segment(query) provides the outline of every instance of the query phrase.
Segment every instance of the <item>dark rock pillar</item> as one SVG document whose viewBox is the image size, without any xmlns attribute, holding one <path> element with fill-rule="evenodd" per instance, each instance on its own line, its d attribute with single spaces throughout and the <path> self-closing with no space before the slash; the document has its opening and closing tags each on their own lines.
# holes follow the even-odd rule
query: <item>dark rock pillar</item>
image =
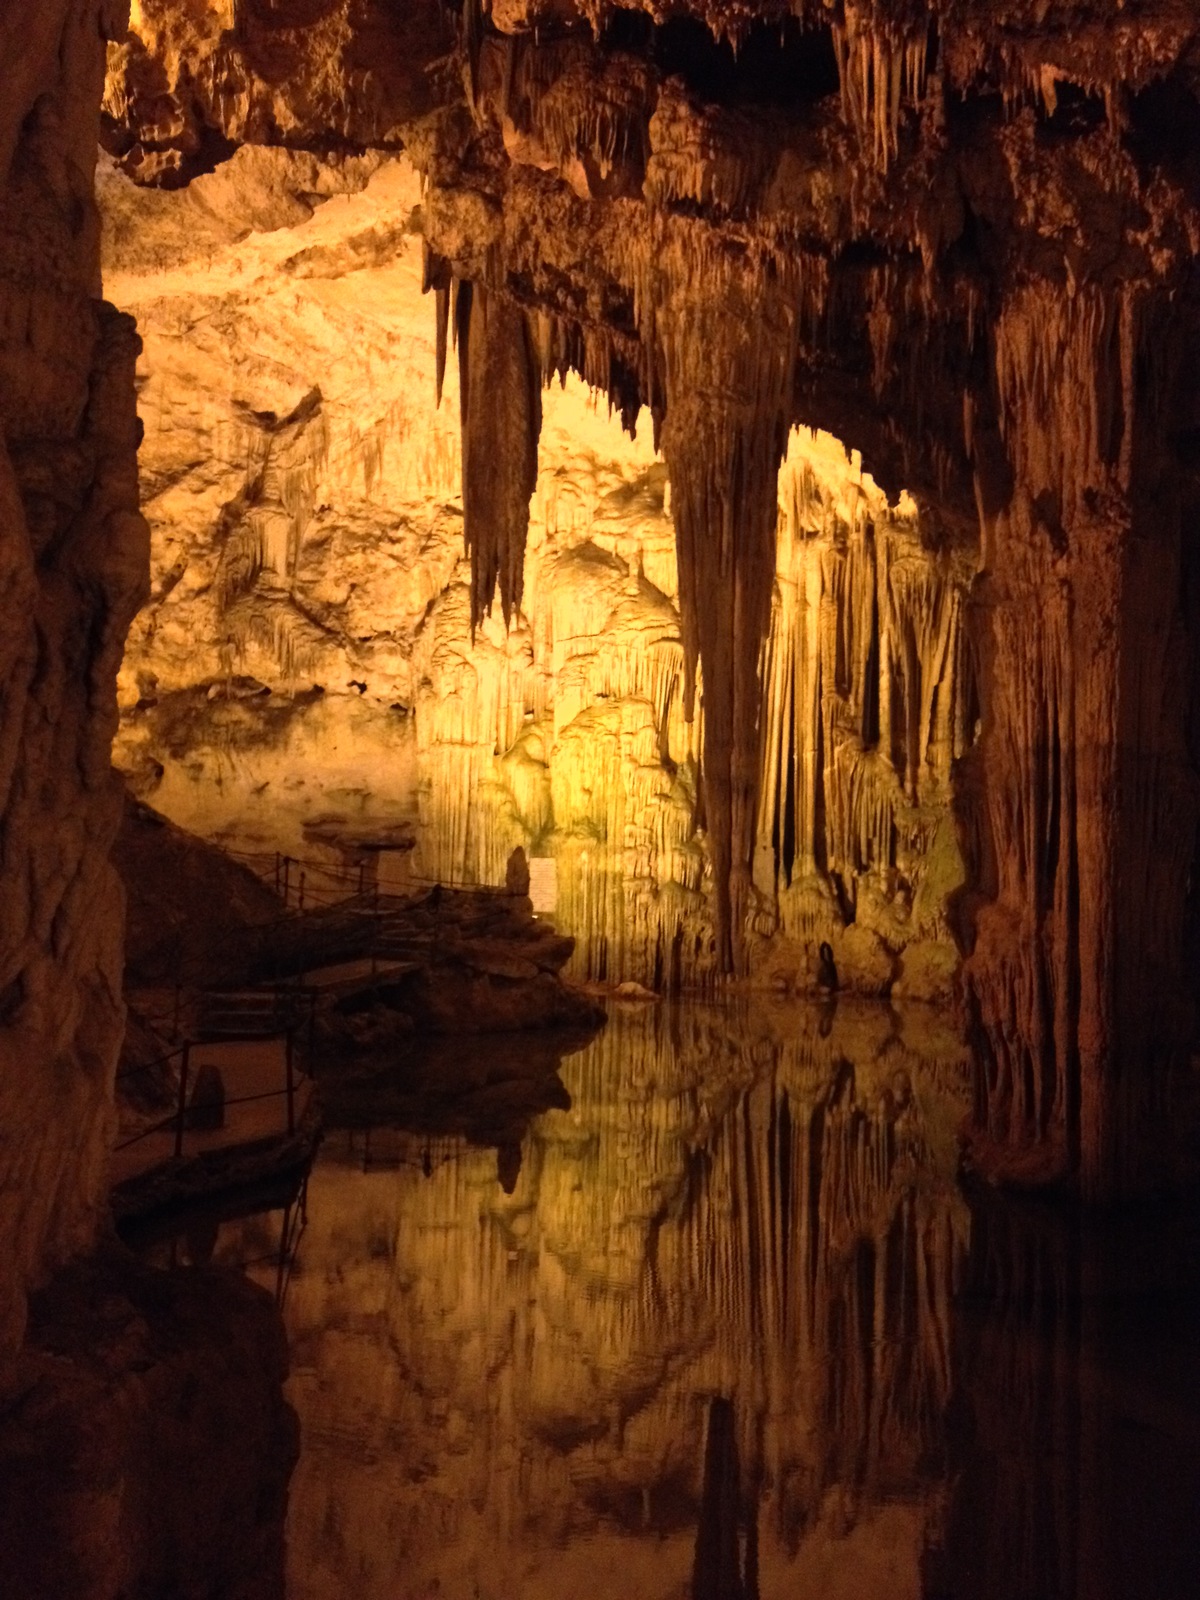
<svg viewBox="0 0 1200 1600">
<path fill-rule="evenodd" d="M 1063 289 L 1040 284 L 1011 296 L 995 327 L 995 368 L 999 439 L 975 441 L 983 546 L 975 614 L 982 670 L 985 885 L 995 897 L 979 915 L 967 979 L 981 1034 L 976 1129 L 981 1160 L 999 1176 L 1036 1182 L 1076 1173 L 1085 1198 L 1106 1201 L 1141 1186 L 1152 1101 L 1182 1044 L 1179 994 L 1187 869 L 1195 839 L 1195 793 L 1186 762 L 1179 568 L 1180 517 L 1163 440 L 1171 379 L 1152 358 L 1167 336 L 1158 311 L 1135 290 Z"/>
</svg>

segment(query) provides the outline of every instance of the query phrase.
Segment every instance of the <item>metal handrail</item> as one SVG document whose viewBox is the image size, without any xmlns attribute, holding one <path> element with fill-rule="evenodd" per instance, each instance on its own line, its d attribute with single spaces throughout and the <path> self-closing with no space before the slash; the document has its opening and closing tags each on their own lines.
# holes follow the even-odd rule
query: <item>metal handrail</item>
<svg viewBox="0 0 1200 1600">
<path fill-rule="evenodd" d="M 155 1061 L 128 1070 L 117 1077 L 129 1077 L 170 1061 L 177 1055 L 181 1057 L 177 1102 L 175 1111 L 142 1129 L 136 1134 L 114 1146 L 113 1153 L 126 1150 L 151 1135 L 175 1128 L 175 1159 L 182 1159 L 185 1135 L 188 1130 L 188 1117 L 191 1110 L 187 1100 L 192 1049 L 202 1045 L 259 1042 L 268 1036 L 254 1034 L 224 1037 L 218 1040 L 189 1039 Z M 306 985 L 303 990 L 310 1002 L 308 1019 L 302 1024 L 293 1023 L 282 1035 L 285 1041 L 284 1084 L 280 1089 L 224 1098 L 222 1105 L 228 1107 L 274 1099 L 287 1098 L 287 1135 L 294 1136 L 296 1125 L 296 1074 L 311 1078 L 311 1057 L 314 1033 L 316 990 Z M 305 1067 L 297 1067 L 295 1036 L 299 1025 L 308 1027 L 310 1059 Z M 293 996 L 296 989 L 282 991 Z"/>
</svg>

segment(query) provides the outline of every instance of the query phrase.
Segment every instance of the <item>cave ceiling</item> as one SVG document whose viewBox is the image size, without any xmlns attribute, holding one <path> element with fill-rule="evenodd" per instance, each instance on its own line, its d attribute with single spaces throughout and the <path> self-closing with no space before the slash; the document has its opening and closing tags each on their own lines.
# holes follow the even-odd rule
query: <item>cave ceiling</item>
<svg viewBox="0 0 1200 1600">
<path fill-rule="evenodd" d="M 405 147 L 427 179 L 426 240 L 461 281 L 484 285 L 543 317 L 542 362 L 583 365 L 631 419 L 642 402 L 665 415 L 670 332 L 727 307 L 735 324 L 787 317 L 794 349 L 787 404 L 792 420 L 829 428 L 860 448 L 885 487 L 918 491 L 965 530 L 977 517 L 974 479 L 987 447 L 971 424 L 996 419 L 987 339 L 1004 296 L 1029 283 L 1071 299 L 1080 289 L 1194 289 L 1200 73 L 1200 24 L 1190 4 L 923 3 L 912 0 L 617 4 L 541 0 L 468 0 L 461 13 L 441 0 L 220 0 L 138 0 L 128 41 L 111 49 L 105 141 L 136 179 L 171 186 L 215 164 L 241 141 L 321 150 Z"/>
</svg>

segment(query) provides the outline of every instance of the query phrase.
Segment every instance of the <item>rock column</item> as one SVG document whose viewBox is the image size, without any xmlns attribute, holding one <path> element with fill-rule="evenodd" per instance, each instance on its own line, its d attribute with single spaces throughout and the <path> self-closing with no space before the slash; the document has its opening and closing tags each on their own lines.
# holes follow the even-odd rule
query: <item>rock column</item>
<svg viewBox="0 0 1200 1600">
<path fill-rule="evenodd" d="M 0 2 L 0 1350 L 21 1337 L 26 1290 L 89 1241 L 105 1182 L 112 1081 L 123 1025 L 121 990 L 123 896 L 107 857 L 120 817 L 120 793 L 111 775 L 110 746 L 116 723 L 115 683 L 128 625 L 142 598 L 148 565 L 148 531 L 138 512 L 134 366 L 138 345 L 132 321 L 99 302 L 99 230 L 93 188 L 106 39 L 126 26 L 128 7 L 96 0 L 51 0 L 34 8 L 6 0 Z"/>
<path fill-rule="evenodd" d="M 991 1165 L 1010 1176 L 1043 1179 L 1076 1171 L 1085 1198 L 1106 1201 L 1141 1186 L 1152 1101 L 1181 1042 L 1177 1004 L 1188 861 L 1194 839 L 1195 796 L 1185 760 L 1179 570 L 1180 517 L 1163 442 L 1171 382 L 1150 360 L 1169 337 L 1155 308 L 1135 290 L 1082 289 L 1072 295 L 1043 286 L 1013 295 L 996 323 L 995 365 L 1001 450 L 975 449 L 984 546 L 975 617 L 983 672 L 984 875 L 996 896 L 978 918 L 975 948 L 966 972 L 983 1044 L 976 1116 Z"/>
</svg>

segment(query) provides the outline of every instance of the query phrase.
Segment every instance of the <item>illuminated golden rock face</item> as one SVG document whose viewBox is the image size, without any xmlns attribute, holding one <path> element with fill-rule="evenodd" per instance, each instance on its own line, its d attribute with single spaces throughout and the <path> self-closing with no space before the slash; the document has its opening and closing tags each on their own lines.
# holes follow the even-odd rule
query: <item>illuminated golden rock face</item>
<svg viewBox="0 0 1200 1600">
<path fill-rule="evenodd" d="M 542 46 L 480 26 L 465 30 L 471 112 L 486 154 L 448 119 L 433 133 L 426 232 L 445 269 L 527 306 L 628 411 L 653 408 L 674 475 L 684 643 L 716 682 L 702 750 L 719 956 L 737 962 L 752 871 L 755 747 L 767 684 L 750 669 L 768 631 L 764 487 L 790 421 L 818 422 L 858 445 L 882 482 L 914 492 L 939 543 L 978 559 L 969 616 L 980 738 L 962 752 L 954 793 L 968 882 L 958 902 L 980 1066 L 976 1150 L 989 1167 L 1017 1180 L 1076 1173 L 1095 1198 L 1142 1185 L 1165 1133 L 1152 1102 L 1180 1067 L 1191 1021 L 1183 968 L 1188 860 L 1195 851 L 1195 748 L 1176 685 L 1194 679 L 1185 629 L 1196 630 L 1195 602 L 1177 586 L 1191 463 L 1192 264 L 1200 220 L 1167 128 L 1197 127 L 1196 17 L 1150 4 L 1132 26 L 1119 6 L 935 8 L 936 31 L 902 5 L 803 7 L 810 30 L 752 31 L 767 8 L 712 2 L 672 6 L 739 40 L 743 56 L 655 27 L 556 33 Z M 523 30 L 562 8 L 502 7 L 501 26 Z M 932 980 L 939 960 L 928 950 L 911 964 Z M 930 688 L 924 662 L 909 704 Z"/>
<path fill-rule="evenodd" d="M 413 703 L 412 636 L 461 560 L 461 522 L 449 507 L 459 480 L 458 428 L 450 409 L 432 409 L 432 333 L 420 299 L 420 251 L 409 235 L 418 190 L 412 171 L 371 161 L 325 166 L 311 158 L 247 149 L 225 168 L 176 197 L 136 191 L 117 173 L 104 185 L 109 283 L 139 311 L 148 344 L 140 406 L 145 427 L 143 501 L 155 532 L 151 602 L 138 620 L 120 687 L 125 707 L 144 702 L 123 736 L 120 759 L 137 767 L 159 758 L 166 768 L 155 802 L 187 826 L 254 846 L 304 851 L 301 822 L 340 810 L 353 819 L 373 796 L 375 822 L 394 821 L 408 809 L 406 713 Z M 284 692 L 260 705 L 251 691 L 264 684 Z M 229 224 L 236 196 L 244 223 Z M 336 196 L 311 212 L 321 192 Z"/>
<path fill-rule="evenodd" d="M 372 1139 L 372 1151 L 401 1165 L 365 1172 L 334 1133 L 310 1184 L 309 1224 L 287 1300 L 296 1403 L 306 1443 L 290 1496 L 291 1586 L 302 1600 L 344 1592 L 350 1571 L 365 1598 L 392 1593 L 400 1570 L 413 1592 L 533 1596 L 685 1593 L 695 1555 L 712 1397 L 732 1397 L 737 1460 L 733 1512 L 743 1538 L 756 1525 L 762 1593 L 921 1594 L 921 1553 L 936 1540 L 949 1489 L 936 1468 L 951 1380 L 950 1300 L 967 1246 L 967 1211 L 953 1183 L 965 1064 L 956 1041 L 895 1023 L 882 1008 L 841 1003 L 831 1017 L 800 1006 L 622 1008 L 593 1046 L 561 1067 L 573 1105 L 534 1124 L 512 1194 L 498 1185 L 496 1154 L 402 1136 Z"/>
<path fill-rule="evenodd" d="M 408 118 L 431 107 L 429 61 L 450 45 L 446 14 L 439 0 L 406 0 L 402 8 L 384 0 L 134 0 L 129 32 L 117 35 L 109 54 L 109 77 L 104 104 L 105 139 L 128 171 L 140 179 L 172 187 L 208 170 L 231 152 L 231 141 L 395 148 Z"/>
<path fill-rule="evenodd" d="M 303 825 L 341 816 L 347 830 L 415 816 L 420 876 L 498 883 L 514 846 L 558 861 L 559 919 L 580 938 L 579 972 L 664 986 L 712 974 L 711 878 L 697 813 L 697 757 L 712 696 L 689 725 L 668 477 L 645 415 L 632 441 L 602 401 L 574 377 L 547 390 L 517 611 L 483 618 L 475 633 L 460 543 L 455 375 L 434 410 L 430 305 L 420 297 L 419 188 L 406 164 L 318 163 L 250 149 L 182 195 L 138 194 L 116 173 L 104 180 L 110 290 L 138 311 L 146 347 L 141 395 L 145 505 L 154 527 L 154 597 L 137 622 L 124 667 L 121 758 L 178 821 L 239 846 L 304 850 Z M 788 986 L 811 984 L 820 940 L 832 939 L 843 983 L 886 994 L 906 945 L 921 945 L 906 985 L 920 997 L 947 996 L 955 961 L 943 910 L 957 861 L 947 814 L 951 765 L 973 738 L 960 611 L 970 563 L 926 550 L 915 505 L 893 506 L 835 440 L 798 430 L 778 479 L 767 710 L 753 890 L 755 969 Z M 241 240 L 231 214 L 236 199 L 261 230 Z M 300 193 L 354 187 L 309 211 Z"/>
</svg>

